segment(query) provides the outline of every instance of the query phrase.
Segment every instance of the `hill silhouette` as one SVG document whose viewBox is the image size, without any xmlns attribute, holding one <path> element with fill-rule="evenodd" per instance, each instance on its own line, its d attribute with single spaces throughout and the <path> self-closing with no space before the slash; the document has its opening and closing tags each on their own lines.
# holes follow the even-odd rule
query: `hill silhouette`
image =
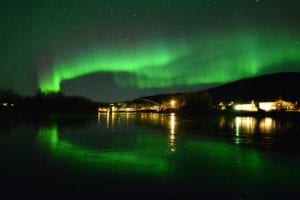
<svg viewBox="0 0 300 200">
<path fill-rule="evenodd" d="M 285 73 L 279 73 L 269 74 L 251 78 L 248 78 L 232 82 L 218 87 L 212 88 L 207 90 L 214 100 L 215 101 L 247 101 L 251 100 L 260 101 L 272 101 L 279 97 L 289 101 L 297 101 L 300 99 L 300 95 L 298 89 L 300 82 L 300 73 L 296 72 L 289 72 Z"/>
<path fill-rule="evenodd" d="M 273 101 L 281 97 L 283 100 L 295 102 L 300 100 L 300 95 L 297 87 L 300 85 L 300 72 L 287 72 L 285 73 L 277 73 L 264 75 L 256 77 L 243 79 L 205 90 L 193 92 L 168 94 L 161 94 L 139 98 L 127 103 L 131 103 L 143 105 L 152 105 L 156 104 L 161 105 L 165 105 L 170 104 L 171 99 L 177 100 L 176 104 L 180 107 L 182 111 L 192 112 L 190 113 L 201 111 L 204 113 L 213 111 L 216 104 L 221 101 L 226 102 L 234 101 L 235 102 L 248 102 L 252 100 L 256 101 Z M 0 112 L 16 112 L 51 113 L 93 113 L 97 112 L 99 106 L 109 107 L 109 103 L 94 102 L 91 100 L 81 96 L 67 96 L 62 93 L 39 93 L 31 97 L 24 97 L 19 95 L 12 90 L 6 90 L 0 89 Z"/>
<path fill-rule="evenodd" d="M 284 73 L 278 73 L 268 74 L 250 78 L 243 79 L 229 83 L 216 87 L 200 91 L 194 92 L 185 93 L 163 94 L 156 95 L 139 98 L 142 99 L 149 99 L 155 102 L 160 102 L 165 101 L 172 98 L 177 98 L 179 99 L 186 96 L 198 96 L 209 95 L 215 103 L 221 101 L 248 101 L 252 100 L 259 101 L 272 101 L 280 97 L 285 100 L 292 101 L 300 101 L 300 96 L 299 92 L 297 88 L 300 84 L 300 72 L 286 72 Z"/>
</svg>

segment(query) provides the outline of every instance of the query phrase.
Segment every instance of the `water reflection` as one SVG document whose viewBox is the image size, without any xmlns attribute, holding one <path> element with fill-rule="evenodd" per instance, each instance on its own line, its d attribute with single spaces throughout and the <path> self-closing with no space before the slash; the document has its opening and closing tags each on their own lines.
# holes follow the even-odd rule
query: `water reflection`
<svg viewBox="0 0 300 200">
<path fill-rule="evenodd" d="M 130 113 L 123 113 L 120 115 L 119 113 L 113 112 L 108 112 L 104 113 L 100 112 L 99 111 L 97 120 L 99 125 L 101 125 L 101 126 L 105 124 L 106 128 L 109 129 L 114 129 L 117 123 L 120 123 L 121 119 L 122 121 L 123 122 L 129 122 L 129 121 L 134 114 Z"/>
<path fill-rule="evenodd" d="M 235 127 L 236 135 L 240 135 L 238 134 L 243 133 L 253 134 L 255 132 L 256 126 L 256 118 L 252 117 L 236 117 L 235 120 Z"/>
<path fill-rule="evenodd" d="M 249 134 L 253 134 L 258 132 L 261 133 L 273 133 L 278 131 L 278 127 L 276 125 L 276 120 L 270 117 L 266 117 L 259 119 L 258 119 L 254 117 L 250 117 L 238 116 L 234 118 L 234 121 L 231 121 L 230 127 L 234 127 L 236 136 L 238 136 L 242 133 Z M 222 129 L 224 126 L 225 120 L 224 118 L 220 118 L 219 125 Z"/>
<path fill-rule="evenodd" d="M 265 133 L 271 133 L 276 130 L 276 121 L 270 117 L 266 117 L 262 119 L 261 119 L 259 123 L 259 128 L 260 132 Z"/>
<path fill-rule="evenodd" d="M 173 112 L 169 118 L 170 118 L 170 123 L 169 121 L 170 127 L 170 134 L 175 134 L 175 124 L 176 126 L 175 122 L 176 124 L 175 119 L 175 115 Z"/>
<path fill-rule="evenodd" d="M 221 116 L 219 120 L 219 127 L 224 128 L 226 124 L 226 117 L 225 116 Z"/>
<path fill-rule="evenodd" d="M 176 144 L 175 142 L 176 138 L 175 133 L 176 124 L 176 120 L 175 116 L 176 117 L 174 113 L 173 112 L 169 118 L 170 118 L 170 123 L 169 121 L 170 127 L 169 142 L 170 150 L 171 152 L 175 152 L 176 148 Z"/>
<path fill-rule="evenodd" d="M 106 170 L 106 172 L 111 172 L 116 173 L 117 170 L 119 173 L 128 172 L 147 174 L 153 176 L 162 176 L 167 172 L 169 167 L 163 154 L 163 142 L 150 137 L 144 137 L 141 139 L 137 140 L 137 144 L 131 144 L 131 147 L 126 149 L 120 150 L 117 147 L 109 151 L 101 149 L 97 149 L 88 145 L 79 145 L 74 141 L 72 141 L 72 137 L 67 139 L 59 139 L 60 132 L 56 124 L 51 126 L 44 126 L 39 128 L 37 141 L 39 145 L 47 148 L 51 154 L 52 159 L 57 159 L 61 162 L 67 162 L 74 165 L 74 166 L 79 165 L 89 171 L 97 171 Z M 151 149 L 155 146 L 155 150 Z M 101 138 L 100 134 L 98 138 Z M 132 147 L 136 147 L 133 150 Z M 148 145 L 143 145 L 148 143 Z"/>
<path fill-rule="evenodd" d="M 59 137 L 57 125 L 52 125 L 50 126 L 44 126 L 39 128 L 38 133 L 38 140 L 39 144 L 47 146 L 48 144 L 51 149 L 55 148 L 59 141 Z"/>
<path fill-rule="evenodd" d="M 137 124 L 146 128 L 149 127 L 161 130 L 168 134 L 167 138 L 169 146 L 169 152 L 176 152 L 176 142 L 178 133 L 183 131 L 194 134 L 205 134 L 213 136 L 227 134 L 226 137 L 231 137 L 236 145 L 259 146 L 264 148 L 271 149 L 275 148 L 282 140 L 278 138 L 278 134 L 285 133 L 283 134 L 297 132 L 298 123 L 294 120 L 273 118 L 268 116 L 264 117 L 244 116 L 215 116 L 187 121 L 183 120 L 174 114 L 144 113 L 102 113 L 98 115 L 98 123 L 100 127 L 105 127 L 109 133 L 122 128 L 125 130 L 130 127 L 134 129 Z"/>
<path fill-rule="evenodd" d="M 9 171 L 6 181 L 1 181 L 5 184 L 15 175 L 16 184 L 20 179 L 20 174 L 30 174 L 24 178 L 28 184 L 32 175 L 39 176 L 39 173 L 31 173 L 42 169 L 41 173 L 53 172 L 48 176 L 42 177 L 38 183 L 46 182 L 53 173 L 55 179 L 50 188 L 60 181 L 62 188 L 76 181 L 85 194 L 89 192 L 90 180 L 95 178 L 95 183 L 104 182 L 106 189 L 118 186 L 125 191 L 132 186 L 132 180 L 140 179 L 137 185 L 145 188 L 151 185 L 159 195 L 171 199 L 178 194 L 195 196 L 199 195 L 199 191 L 206 191 L 210 194 L 214 193 L 226 192 L 224 197 L 231 199 L 246 199 L 250 197 L 261 199 L 261 194 L 277 196 L 276 191 L 282 191 L 286 194 L 290 194 L 291 189 L 297 195 L 300 177 L 299 148 L 299 125 L 297 121 L 264 117 L 257 118 L 249 117 L 214 116 L 209 118 L 191 118 L 185 120 L 175 115 L 149 114 L 130 114 L 124 113 L 114 115 L 101 114 L 92 118 L 81 124 L 82 118 L 62 117 L 23 122 L 4 119 L 0 123 L 12 127 L 9 133 L 5 130 L 0 136 L 2 162 L 0 168 L 1 177 Z M 267 152 L 261 151 L 260 145 L 265 145 L 264 136 L 276 139 L 270 142 L 283 141 L 284 148 L 288 147 L 296 149 L 298 154 Z M 258 142 L 251 148 L 245 148 L 241 145 L 248 139 Z M 239 145 L 235 145 L 232 141 L 234 137 Z M 19 168 L 21 162 L 25 167 Z M 103 188 L 96 185 L 97 190 Z M 133 187 L 133 191 L 141 191 Z M 289 131 L 295 134 L 289 136 Z M 106 182 L 113 179 L 116 182 Z M 180 196 L 183 200 L 187 196 Z M 162 194 L 171 191 L 166 195 Z M 217 137 L 222 133 L 222 137 Z M 84 190 L 84 186 L 88 189 Z"/>
<path fill-rule="evenodd" d="M 181 159 L 185 160 L 186 152 L 189 152 L 189 157 L 192 156 L 198 164 L 203 166 L 204 163 L 219 166 L 227 167 L 228 159 L 232 161 L 232 168 L 241 170 L 242 163 L 245 164 L 241 158 L 246 157 L 247 163 L 250 159 L 252 163 L 256 163 L 252 168 L 257 170 L 262 166 L 257 165 L 258 162 L 256 153 L 242 150 L 229 144 L 224 144 L 219 141 L 209 140 L 205 140 L 193 137 L 185 141 L 186 144 L 178 155 L 174 153 L 178 151 L 176 148 L 176 134 L 177 120 L 175 115 L 148 115 L 144 115 L 143 120 L 150 120 L 165 121 L 167 125 L 166 127 L 169 133 L 168 140 L 169 140 L 168 147 L 173 154 L 165 154 L 166 145 L 164 135 L 148 134 L 144 134 L 140 131 L 135 140 L 127 140 L 131 144 L 126 148 L 121 150 L 112 143 L 111 150 L 104 150 L 99 147 L 99 149 L 88 144 L 84 145 L 76 143 L 77 134 L 70 134 L 67 139 L 64 135 L 66 130 L 60 130 L 57 125 L 45 126 L 41 126 L 38 131 L 38 144 L 47 148 L 51 154 L 51 158 L 59 160 L 59 162 L 66 162 L 74 166 L 79 165 L 87 170 L 101 172 L 104 170 L 109 173 L 111 169 L 114 174 L 116 171 L 130 173 L 139 173 L 157 176 L 163 176 L 170 172 L 171 166 L 169 156 L 184 156 Z M 125 123 L 128 116 L 124 115 L 124 118 L 121 117 L 120 123 Z M 81 137 L 85 137 L 87 133 L 83 127 Z M 117 134 L 112 134 L 113 137 L 117 137 Z M 230 176 L 233 178 L 238 179 L 239 177 Z M 106 126 L 99 129 L 100 132 Z M 98 135 L 98 139 L 101 139 L 101 135 Z M 155 132 L 150 126 L 152 133 Z M 179 173 L 186 173 L 185 170 Z M 98 120 L 102 119 L 102 114 Z M 181 165 L 177 163 L 178 167 Z M 138 126 L 134 126 L 138 129 Z M 117 130 L 122 132 L 123 130 Z M 75 140 L 73 142 L 73 136 Z"/>
<path fill-rule="evenodd" d="M 298 145 L 295 141 L 299 140 L 299 118 L 284 118 L 265 116 L 260 116 L 256 117 L 252 116 L 238 116 L 234 117 L 228 116 L 220 116 L 216 124 L 219 128 L 219 135 L 231 138 L 235 144 L 249 147 L 260 148 L 269 151 L 299 151 Z"/>
<path fill-rule="evenodd" d="M 150 113 L 141 113 L 140 116 L 140 122 L 143 124 L 151 125 L 151 126 L 163 128 L 163 129 L 168 130 L 168 136 L 169 142 L 170 152 L 175 152 L 176 150 L 176 140 L 177 126 L 176 121 L 177 115 L 176 117 L 175 113 L 168 114 Z"/>
<path fill-rule="evenodd" d="M 252 117 L 235 117 L 234 122 L 235 132 L 235 136 L 234 138 L 235 144 L 240 144 L 241 140 L 241 133 L 254 134 L 256 130 L 256 119 Z"/>
<path fill-rule="evenodd" d="M 164 129 L 168 131 L 168 135 L 170 150 L 170 152 L 175 152 L 176 148 L 176 144 L 175 142 L 176 138 L 177 126 L 176 121 L 177 116 L 173 113 L 169 114 L 151 113 L 112 113 L 106 112 L 108 113 L 98 113 L 98 123 L 101 127 L 105 121 L 106 125 L 106 129 L 111 129 L 113 131 L 117 123 L 118 124 L 123 124 L 126 122 L 127 125 L 131 125 L 132 126 L 136 124 L 149 125 L 155 127 L 163 128 Z"/>
</svg>

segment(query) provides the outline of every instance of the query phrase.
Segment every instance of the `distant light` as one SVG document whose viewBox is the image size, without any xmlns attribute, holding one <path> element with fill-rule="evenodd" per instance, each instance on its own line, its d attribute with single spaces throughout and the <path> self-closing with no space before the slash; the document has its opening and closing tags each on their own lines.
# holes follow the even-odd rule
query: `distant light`
<svg viewBox="0 0 300 200">
<path fill-rule="evenodd" d="M 3 103 L 1 104 L 5 107 L 8 106 L 8 103 Z"/>
<path fill-rule="evenodd" d="M 259 108 L 262 110 L 266 111 L 266 112 L 274 110 L 276 110 L 276 106 L 274 102 L 260 102 L 259 104 Z"/>
<path fill-rule="evenodd" d="M 135 109 L 130 107 L 129 107 L 124 110 L 127 112 L 131 112 L 135 111 Z"/>
<path fill-rule="evenodd" d="M 14 107 L 14 104 L 10 104 L 11 107 Z"/>
<path fill-rule="evenodd" d="M 254 112 L 258 111 L 258 110 L 254 103 L 250 103 L 252 104 L 238 104 L 234 106 L 234 109 L 238 111 L 245 111 Z"/>
<path fill-rule="evenodd" d="M 175 107 L 176 103 L 176 101 L 175 100 L 171 100 L 170 103 L 172 107 Z"/>
<path fill-rule="evenodd" d="M 272 133 L 272 130 L 273 132 L 276 128 L 276 121 L 269 117 L 267 117 L 265 118 L 260 120 L 259 127 L 260 131 L 264 133 Z"/>
<path fill-rule="evenodd" d="M 108 112 L 110 110 L 107 108 L 103 108 L 99 107 L 98 110 L 98 112 Z"/>
<path fill-rule="evenodd" d="M 170 134 L 175 134 L 175 127 L 176 123 L 175 118 L 175 113 L 171 113 L 170 120 Z"/>
<path fill-rule="evenodd" d="M 255 132 L 256 124 L 256 119 L 253 117 L 236 117 L 235 119 L 236 135 L 237 136 L 239 136 L 241 132 L 242 132 L 246 133 L 251 134 Z"/>
</svg>

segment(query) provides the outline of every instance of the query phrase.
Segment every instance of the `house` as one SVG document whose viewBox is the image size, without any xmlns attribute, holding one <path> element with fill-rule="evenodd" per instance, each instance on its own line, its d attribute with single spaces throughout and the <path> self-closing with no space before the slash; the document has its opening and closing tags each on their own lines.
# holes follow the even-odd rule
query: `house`
<svg viewBox="0 0 300 200">
<path fill-rule="evenodd" d="M 279 100 L 272 102 L 260 102 L 258 103 L 259 107 L 259 109 L 263 110 L 267 112 L 272 111 L 279 111 L 283 110 L 286 111 L 290 111 L 295 110 L 296 107 L 294 103 L 285 101 L 280 99 L 281 100 Z"/>
<path fill-rule="evenodd" d="M 260 110 L 267 112 L 274 111 L 295 111 L 296 109 L 296 104 L 295 104 L 281 99 L 276 101 L 262 102 L 255 103 L 254 101 L 251 101 L 251 103 L 239 104 L 235 104 L 234 106 L 234 110 L 239 111 L 252 112 L 256 112 Z"/>
<path fill-rule="evenodd" d="M 258 110 L 258 109 L 254 101 L 251 101 L 251 103 L 241 104 L 235 104 L 234 106 L 234 110 L 238 111 L 253 112 L 257 112 Z"/>
</svg>

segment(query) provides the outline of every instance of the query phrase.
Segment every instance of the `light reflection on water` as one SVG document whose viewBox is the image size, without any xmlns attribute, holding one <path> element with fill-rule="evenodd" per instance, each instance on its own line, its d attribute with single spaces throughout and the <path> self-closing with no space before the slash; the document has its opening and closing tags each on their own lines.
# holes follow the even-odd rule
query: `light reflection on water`
<svg viewBox="0 0 300 200">
<path fill-rule="evenodd" d="M 264 117 L 244 116 L 220 116 L 206 117 L 198 119 L 188 120 L 174 114 L 144 113 L 98 113 L 98 124 L 103 128 L 105 123 L 106 128 L 112 131 L 119 129 L 122 124 L 126 124 L 128 126 L 135 124 L 145 126 L 158 128 L 167 131 L 169 140 L 170 152 L 176 152 L 176 138 L 184 133 L 189 134 L 197 134 L 213 136 L 221 135 L 225 137 L 232 138 L 234 144 L 239 145 L 243 144 L 250 145 L 255 145 L 255 143 L 260 143 L 260 145 L 268 147 L 275 145 L 275 139 L 280 135 L 285 135 L 288 133 L 292 133 L 300 129 L 297 120 L 282 119 L 278 119 L 268 116 Z"/>
<path fill-rule="evenodd" d="M 258 119 L 254 117 L 237 116 L 236 118 L 235 116 L 234 122 L 235 123 L 231 122 L 231 127 L 235 126 L 235 131 L 236 135 L 240 135 L 242 133 L 249 134 L 253 134 L 257 132 L 264 133 L 271 133 L 277 131 L 276 122 L 273 118 L 269 117 L 265 117 L 260 119 Z M 220 121 L 220 127 L 223 127 L 224 122 L 224 118 L 221 118 Z"/>
<path fill-rule="evenodd" d="M 88 166 L 93 165 L 93 169 L 102 168 L 103 170 L 103 166 L 111 166 L 110 168 L 122 171 L 134 171 L 137 173 L 141 172 L 151 174 L 151 176 L 163 176 L 168 172 L 170 167 L 165 156 L 165 147 L 163 144 L 164 138 L 152 136 L 148 134 L 139 134 L 136 141 L 132 142 L 128 140 L 127 142 L 129 142 L 123 149 L 118 147 L 118 143 L 114 144 L 114 140 L 119 140 L 120 134 L 123 135 L 126 129 L 133 130 L 130 128 L 135 127 L 136 131 L 140 129 L 136 127 L 136 123 L 141 125 L 149 123 L 154 126 L 161 126 L 165 127 L 168 133 L 168 150 L 171 154 L 176 151 L 176 118 L 175 114 L 167 115 L 163 115 L 155 113 L 142 113 L 139 115 L 132 113 L 98 113 L 97 118 L 97 123 L 100 129 L 98 131 L 105 129 L 110 133 L 117 133 L 112 135 L 108 135 L 110 138 L 105 145 L 110 147 L 106 150 L 101 148 L 101 146 L 93 145 L 91 146 L 90 138 L 84 139 L 86 137 L 90 137 L 86 134 L 81 134 L 81 140 L 73 140 L 78 137 L 75 133 L 71 134 L 67 137 L 64 133 L 60 131 L 58 125 L 45 126 L 39 128 L 38 135 L 38 140 L 40 145 L 48 146 L 49 150 L 54 156 L 69 162 L 77 162 L 84 163 Z M 131 148 L 139 145 L 139 148 Z M 99 135 L 99 139 L 101 139 L 102 135 Z"/>
<path fill-rule="evenodd" d="M 88 174 L 95 179 L 96 184 L 102 181 L 97 178 L 104 176 L 113 177 L 115 182 L 126 191 L 132 182 L 138 176 L 142 182 L 138 182 L 137 186 L 148 183 L 150 176 L 154 181 L 153 188 L 159 192 L 178 191 L 185 195 L 191 193 L 196 194 L 204 188 L 219 192 L 229 191 L 231 197 L 237 199 L 246 197 L 249 192 L 253 195 L 265 193 L 265 188 L 278 191 L 298 191 L 293 189 L 294 185 L 299 185 L 300 175 L 299 151 L 298 144 L 299 126 L 296 120 L 280 120 L 270 117 L 218 116 L 184 119 L 183 117 L 171 114 L 145 113 L 100 113 L 92 119 L 81 125 L 76 121 L 67 123 L 65 118 L 51 118 L 50 122 L 38 123 L 35 140 L 38 151 L 43 153 L 40 158 L 33 153 L 31 162 L 26 160 L 29 156 L 22 158 L 27 163 L 33 162 L 31 171 L 39 171 L 34 162 L 41 163 L 51 163 L 47 168 L 58 174 L 60 180 L 76 180 L 81 186 L 81 178 L 76 179 L 72 176 L 84 177 Z M 18 146 L 20 152 L 26 152 L 27 145 L 9 145 L 18 141 L 19 131 L 13 140 L 11 136 L 1 135 L 1 141 L 4 147 Z M 263 151 L 255 145 L 263 145 L 269 144 L 284 145 L 279 153 L 271 151 L 271 153 Z M 281 151 L 295 146 L 297 154 Z M 4 148 L 0 155 L 10 151 Z M 87 178 L 85 184 L 89 185 L 91 179 Z M 244 148 L 248 141 L 251 148 Z M 18 123 L 13 123 L 12 127 L 19 127 Z M 17 169 L 13 166 L 9 166 L 5 169 Z M 26 140 L 32 139 L 27 132 Z M 27 131 L 26 126 L 21 131 Z M 121 179 L 124 185 L 118 183 Z M 19 158 L 12 155 L 13 159 Z M 5 166 L 5 162 L 0 167 Z"/>
<path fill-rule="evenodd" d="M 177 130 L 176 123 L 177 117 L 175 113 L 168 114 L 150 113 L 138 113 L 140 114 L 132 113 L 114 113 L 116 112 L 111 113 L 107 112 L 108 113 L 100 113 L 99 111 L 98 116 L 98 123 L 100 126 L 104 124 L 105 121 L 106 123 L 106 128 L 109 129 L 113 130 L 115 128 L 116 124 L 124 123 L 128 124 L 133 122 L 136 121 L 140 122 L 142 124 L 146 124 L 157 127 L 162 127 L 168 130 L 168 136 L 169 140 L 170 152 L 175 152 L 176 150 L 176 134 Z"/>
<path fill-rule="evenodd" d="M 176 148 L 176 142 L 175 144 L 176 137 L 175 135 L 176 131 L 175 133 L 176 127 L 176 118 L 175 114 L 171 114 L 171 116 L 169 118 L 170 129 L 169 138 L 170 151 L 173 152 L 175 152 Z"/>
<path fill-rule="evenodd" d="M 228 123 L 228 127 L 232 130 L 234 130 L 236 136 L 243 134 L 251 135 L 259 133 L 262 134 L 278 134 L 283 133 L 294 130 L 296 131 L 299 129 L 299 125 L 296 119 L 275 119 L 271 117 L 262 117 L 256 118 L 258 117 L 244 116 L 237 116 L 233 118 L 226 118 L 225 116 L 221 116 L 219 119 L 219 127 L 222 128 L 226 128 L 227 124 L 225 123 Z"/>
<path fill-rule="evenodd" d="M 256 119 L 252 117 L 235 117 L 234 123 L 235 131 L 235 144 L 240 144 L 240 137 L 241 133 L 253 134 L 255 131 L 256 123 Z"/>
<path fill-rule="evenodd" d="M 260 132 L 265 133 L 271 133 L 276 130 L 276 121 L 270 117 L 266 117 L 262 119 L 261 119 L 259 123 L 259 128 Z"/>
<path fill-rule="evenodd" d="M 249 147 L 264 149 L 270 151 L 270 150 L 283 151 L 290 150 L 294 151 L 298 151 L 296 142 L 299 135 L 299 118 L 295 118 L 263 116 L 253 117 L 255 116 L 219 116 L 218 121 L 218 128 L 216 132 L 221 134 L 214 134 L 216 135 L 220 135 L 224 137 L 231 138 L 232 136 L 232 141 L 237 145 L 241 145 Z"/>
</svg>

